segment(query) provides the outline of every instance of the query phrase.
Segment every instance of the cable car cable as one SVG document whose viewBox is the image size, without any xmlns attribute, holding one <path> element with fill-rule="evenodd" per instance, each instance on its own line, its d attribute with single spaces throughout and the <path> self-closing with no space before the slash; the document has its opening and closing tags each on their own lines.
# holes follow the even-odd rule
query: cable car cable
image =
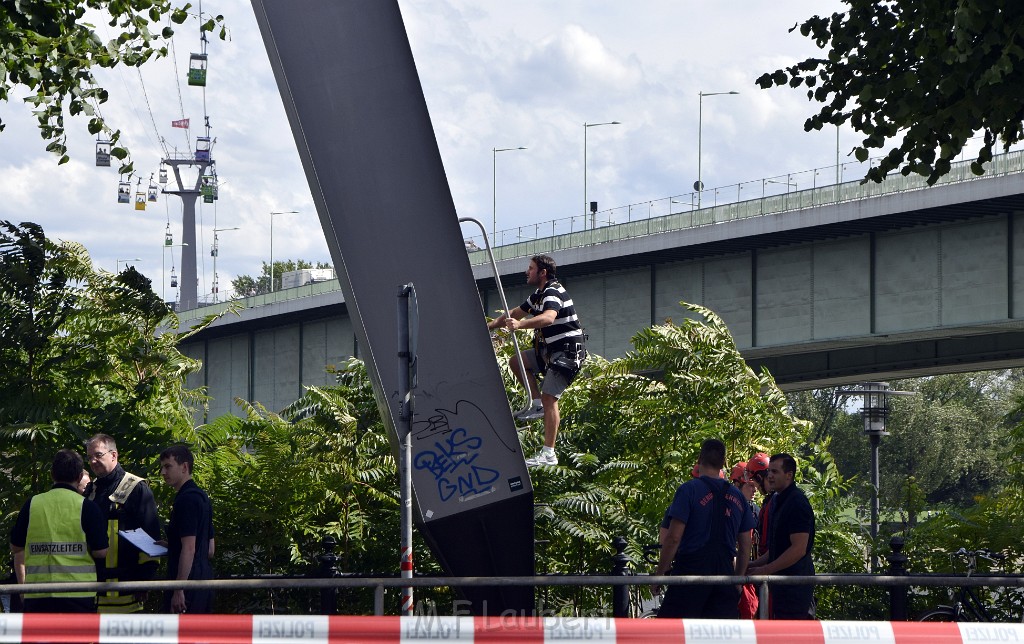
<svg viewBox="0 0 1024 644">
<path fill-rule="evenodd" d="M 186 119 L 185 110 L 183 105 L 183 101 L 181 89 L 179 70 L 177 64 L 176 49 L 174 44 L 174 40 L 172 37 L 171 42 L 172 59 L 174 68 L 175 83 L 177 90 L 179 103 L 180 115 L 182 120 Z M 186 140 L 186 149 L 191 148 L 191 141 L 190 128 L 186 126 L 184 133 Z"/>
<path fill-rule="evenodd" d="M 154 116 L 145 85 L 144 80 L 141 73 L 141 69 L 136 68 L 146 105 L 157 141 L 165 157 L 167 156 L 167 150 L 163 143 L 163 138 L 161 135 Z"/>
</svg>

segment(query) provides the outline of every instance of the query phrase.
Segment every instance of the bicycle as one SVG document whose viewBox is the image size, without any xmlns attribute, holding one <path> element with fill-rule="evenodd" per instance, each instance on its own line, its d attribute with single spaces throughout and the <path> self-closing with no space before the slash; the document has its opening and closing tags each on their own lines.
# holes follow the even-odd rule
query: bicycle
<svg viewBox="0 0 1024 644">
<path fill-rule="evenodd" d="M 987 605 L 971 587 L 961 586 L 955 590 L 949 589 L 950 597 L 954 602 L 950 605 L 940 605 L 926 612 L 919 617 L 917 621 L 926 622 L 992 622 L 997 620 L 991 614 Z M 966 576 L 970 577 L 977 569 L 977 559 L 981 558 L 994 563 L 998 563 L 1005 559 L 1005 555 L 985 549 L 969 551 L 962 547 L 950 555 L 951 559 L 958 558 L 966 560 Z"/>
</svg>

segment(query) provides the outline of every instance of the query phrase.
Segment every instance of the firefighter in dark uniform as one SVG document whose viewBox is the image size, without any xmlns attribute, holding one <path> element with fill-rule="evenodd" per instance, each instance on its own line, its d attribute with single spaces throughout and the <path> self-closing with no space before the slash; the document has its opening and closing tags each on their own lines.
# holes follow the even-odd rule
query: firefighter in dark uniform
<svg viewBox="0 0 1024 644">
<path fill-rule="evenodd" d="M 143 553 L 126 539 L 118 534 L 119 530 L 142 529 L 154 539 L 160 539 L 160 525 L 153 494 L 145 479 L 125 471 L 118 462 L 118 454 L 115 440 L 107 434 L 96 434 L 85 444 L 90 466 L 96 478 L 86 490 L 86 497 L 98 505 L 106 522 L 110 546 L 105 559 L 105 566 L 100 572 L 100 581 L 149 581 L 155 578 L 157 570 L 157 560 Z M 100 613 L 129 613 L 142 611 L 145 593 L 124 593 L 109 591 L 97 594 L 97 608 Z"/>
</svg>

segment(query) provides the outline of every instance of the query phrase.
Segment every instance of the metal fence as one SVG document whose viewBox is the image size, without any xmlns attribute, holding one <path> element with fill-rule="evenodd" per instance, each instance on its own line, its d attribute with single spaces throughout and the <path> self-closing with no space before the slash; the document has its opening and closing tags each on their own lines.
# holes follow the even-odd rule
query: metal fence
<svg viewBox="0 0 1024 644">
<path fill-rule="evenodd" d="M 206 588 L 216 590 L 313 589 L 328 593 L 342 589 L 372 589 L 374 593 L 374 615 L 384 615 L 384 590 L 411 586 L 417 588 L 449 588 L 491 586 L 518 586 L 551 587 L 565 586 L 626 588 L 655 585 L 719 585 L 754 584 L 760 587 L 762 596 L 773 585 L 811 585 L 820 586 L 885 587 L 903 594 L 911 587 L 988 587 L 1017 588 L 1024 587 L 1024 575 L 992 576 L 839 574 L 820 574 L 812 576 L 662 576 L 640 575 L 550 575 L 502 577 L 417 577 L 410 579 L 395 577 L 365 577 L 266 579 L 247 578 L 187 581 L 40 583 L 32 585 L 32 592 L 90 591 L 103 592 L 117 590 L 129 592 L 154 591 L 168 591 L 183 588 Z M 25 591 L 25 585 L 0 585 L 0 594 L 13 594 Z M 889 615 L 893 621 L 906 620 L 907 615 Z"/>
</svg>

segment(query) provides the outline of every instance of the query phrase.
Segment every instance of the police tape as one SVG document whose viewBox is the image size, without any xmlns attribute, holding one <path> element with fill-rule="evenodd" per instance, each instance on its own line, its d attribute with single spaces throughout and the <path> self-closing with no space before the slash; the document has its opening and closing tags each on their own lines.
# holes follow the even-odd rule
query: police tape
<svg viewBox="0 0 1024 644">
<path fill-rule="evenodd" d="M 936 644 L 1012 642 L 1024 641 L 1024 624 L 815 621 L 756 621 L 688 619 L 638 619 L 538 617 L 384 616 L 146 615 L 0 614 L 0 643 L 43 642 L 74 644 L 196 644 L 214 642 L 222 644 L 342 643 L 407 642 L 433 640 L 468 642 L 549 642 L 585 640 L 603 642 L 648 642 L 662 638 L 694 644 L 729 642 L 740 644 L 852 644 L 859 641 L 881 644 Z"/>
</svg>

